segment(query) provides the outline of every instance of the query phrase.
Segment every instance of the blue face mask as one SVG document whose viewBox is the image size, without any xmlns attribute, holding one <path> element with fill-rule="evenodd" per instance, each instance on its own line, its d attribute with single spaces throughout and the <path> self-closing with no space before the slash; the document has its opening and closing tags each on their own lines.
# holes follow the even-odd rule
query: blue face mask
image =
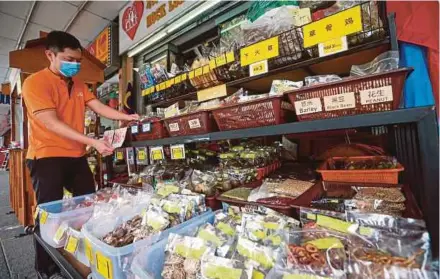
<svg viewBox="0 0 440 279">
<path fill-rule="evenodd" d="M 62 61 L 61 60 L 60 73 L 66 77 L 71 77 L 76 75 L 80 71 L 80 67 L 81 63 L 77 62 L 74 62 Z"/>
</svg>

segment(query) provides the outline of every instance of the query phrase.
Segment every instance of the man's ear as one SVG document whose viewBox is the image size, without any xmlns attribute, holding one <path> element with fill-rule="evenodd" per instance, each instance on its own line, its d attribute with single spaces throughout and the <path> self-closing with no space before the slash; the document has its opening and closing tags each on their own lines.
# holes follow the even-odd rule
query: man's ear
<svg viewBox="0 0 440 279">
<path fill-rule="evenodd" d="M 45 50 L 45 54 L 49 61 L 52 63 L 52 62 L 54 59 L 55 53 L 54 55 L 53 51 L 49 50 Z"/>
</svg>

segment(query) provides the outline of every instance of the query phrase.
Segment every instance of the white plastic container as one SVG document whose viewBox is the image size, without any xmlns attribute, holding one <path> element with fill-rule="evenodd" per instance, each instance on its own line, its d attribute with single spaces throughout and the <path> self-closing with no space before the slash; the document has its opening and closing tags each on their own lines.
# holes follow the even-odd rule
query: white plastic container
<svg viewBox="0 0 440 279">
<path fill-rule="evenodd" d="M 59 248 L 64 247 L 66 238 L 64 237 L 57 243 L 54 238 L 60 225 L 64 222 L 67 222 L 70 227 L 79 228 L 89 220 L 93 213 L 93 204 L 92 206 L 80 208 L 68 211 L 63 211 L 63 204 L 67 202 L 73 202 L 78 204 L 85 200 L 87 197 L 91 197 L 94 195 L 90 194 L 72 198 L 67 200 L 65 199 L 46 203 L 38 205 L 39 209 L 40 225 L 40 233 L 42 238 L 46 243 L 55 248 Z"/>
<path fill-rule="evenodd" d="M 133 252 L 138 249 L 149 246 L 163 239 L 168 237 L 169 233 L 178 233 L 183 230 L 188 226 L 201 219 L 205 220 L 209 216 L 214 216 L 210 208 L 208 211 L 185 222 L 148 238 L 123 247 L 113 247 L 101 241 L 98 237 L 102 237 L 105 235 L 100 235 L 96 237 L 91 233 L 92 229 L 90 222 L 85 224 L 82 229 L 82 232 L 86 240 L 90 242 L 94 258 L 91 267 L 93 279 L 123 279 L 127 278 L 127 274 L 131 271 L 130 267 L 132 260 Z M 106 233 L 115 228 L 114 227 L 110 228 Z"/>
<path fill-rule="evenodd" d="M 168 241 L 168 235 L 164 238 L 150 247 L 143 249 L 134 257 L 131 267 L 132 272 L 137 279 L 162 279 L 161 275 L 165 258 L 165 248 Z M 210 213 L 203 216 L 185 227 L 181 228 L 177 233 L 181 235 L 190 235 L 196 232 L 199 227 L 207 223 L 213 224 L 215 217 L 214 213 Z"/>
</svg>

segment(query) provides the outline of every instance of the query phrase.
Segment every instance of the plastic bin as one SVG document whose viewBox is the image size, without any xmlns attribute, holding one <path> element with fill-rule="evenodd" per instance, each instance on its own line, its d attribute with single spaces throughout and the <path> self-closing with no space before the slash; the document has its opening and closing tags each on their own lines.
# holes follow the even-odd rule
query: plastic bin
<svg viewBox="0 0 440 279">
<path fill-rule="evenodd" d="M 200 111 L 194 112 L 186 114 L 164 119 L 164 122 L 170 136 L 178 136 L 195 135 L 208 133 L 213 132 L 215 127 L 213 118 L 209 111 L 202 110 Z"/>
<path fill-rule="evenodd" d="M 60 248 L 64 246 L 65 242 L 65 238 L 58 243 L 54 242 L 54 237 L 59 227 L 64 221 L 68 221 L 70 227 L 80 228 L 84 224 L 89 220 L 93 213 L 93 206 L 85 207 L 68 211 L 62 211 L 63 207 L 63 203 L 70 201 L 78 204 L 85 200 L 88 197 L 94 196 L 90 194 L 67 199 L 61 200 L 45 203 L 39 205 L 39 212 L 40 220 L 42 215 L 43 211 L 47 212 L 47 216 L 46 220 L 43 225 L 40 222 L 40 233 L 42 238 L 46 243 L 55 248 Z"/>
<path fill-rule="evenodd" d="M 162 278 L 161 274 L 165 258 L 165 248 L 168 241 L 168 234 L 167 236 L 147 249 L 140 251 L 134 258 L 132 264 L 131 269 L 136 278 L 145 279 L 145 278 L 158 279 Z M 212 211 L 208 214 L 203 215 L 198 219 L 187 226 L 175 233 L 182 235 L 190 235 L 195 232 L 197 228 L 207 223 L 213 224 L 215 219 L 215 215 Z"/>
<path fill-rule="evenodd" d="M 151 236 L 150 238 L 139 241 L 134 244 L 127 245 L 122 247 L 113 247 L 103 242 L 90 233 L 90 224 L 86 223 L 82 228 L 82 232 L 86 240 L 90 242 L 93 253 L 93 264 L 90 264 L 94 279 L 123 279 L 127 278 L 127 271 L 129 271 L 130 264 L 132 259 L 132 255 L 136 248 L 140 248 L 148 246 L 168 237 L 169 233 L 178 233 L 183 230 L 188 226 L 201 220 L 213 215 L 212 211 L 209 208 L 208 211 L 185 222 L 162 232 L 162 233 Z"/>
</svg>

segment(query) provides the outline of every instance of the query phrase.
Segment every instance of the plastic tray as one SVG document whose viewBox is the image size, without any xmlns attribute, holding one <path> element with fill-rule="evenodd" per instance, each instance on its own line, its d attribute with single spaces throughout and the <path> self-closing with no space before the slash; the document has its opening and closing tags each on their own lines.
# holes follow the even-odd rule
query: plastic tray
<svg viewBox="0 0 440 279">
<path fill-rule="evenodd" d="M 333 157 L 325 161 L 317 170 L 322 176 L 322 180 L 329 181 L 371 183 L 398 184 L 398 176 L 399 172 L 403 171 L 404 167 L 399 163 L 397 164 L 397 168 L 393 169 L 379 169 L 357 170 L 328 170 L 328 164 L 329 160 L 344 160 L 346 159 L 356 161 L 366 160 L 378 158 L 386 158 L 386 156 L 358 156 L 354 157 Z"/>
<path fill-rule="evenodd" d="M 410 72 L 411 68 L 404 68 L 396 70 L 367 76 L 346 78 L 340 81 L 304 87 L 300 89 L 287 93 L 290 101 L 295 107 L 298 119 L 300 121 L 323 119 L 360 114 L 388 111 L 398 109 L 406 76 Z M 387 101 L 370 104 L 361 104 L 361 90 L 366 92 L 362 94 L 368 94 L 368 90 L 377 89 L 374 94 L 382 94 Z M 318 111 L 305 114 L 298 110 L 310 108 L 302 103 L 303 102 L 314 102 L 312 107 Z M 370 101 L 375 100 L 380 101 L 380 99 L 371 99 L 365 98 Z M 320 100 L 316 104 L 316 99 Z M 354 99 L 350 99 L 354 96 Z"/>
<path fill-rule="evenodd" d="M 183 230 L 188 226 L 201 219 L 207 218 L 206 216 L 212 216 L 212 212 L 209 208 L 208 211 L 187 221 L 160 233 L 152 236 L 150 238 L 139 241 L 134 244 L 127 245 L 122 247 L 113 247 L 101 241 L 90 233 L 90 225 L 87 223 L 83 226 L 82 231 L 83 235 L 90 243 L 94 258 L 94 264 L 91 265 L 92 274 L 94 279 L 107 279 L 114 278 L 123 279 L 127 278 L 126 268 L 129 268 L 132 259 L 132 255 L 136 248 L 140 248 L 148 246 L 155 243 L 160 240 L 168 237 L 169 233 L 178 233 Z M 101 264 L 105 264 L 109 269 L 105 269 L 106 274 L 104 277 L 97 269 L 97 256 L 98 252 Z"/>
<path fill-rule="evenodd" d="M 163 277 L 161 275 L 165 258 L 165 251 L 166 245 L 168 241 L 168 235 L 160 241 L 154 244 L 150 247 L 139 252 L 134 258 L 132 264 L 131 269 L 133 273 L 137 278 L 147 279 L 160 279 Z M 183 228 L 177 233 L 181 235 L 190 235 L 195 232 L 197 228 L 207 223 L 213 224 L 215 219 L 215 215 L 212 211 L 187 226 Z"/>
<path fill-rule="evenodd" d="M 221 107 L 213 110 L 212 112 L 218 127 L 221 131 L 241 129 L 281 124 L 287 122 L 289 109 L 282 109 L 282 104 L 283 96 L 273 96 L 275 97 L 270 97 L 237 104 Z"/>
<path fill-rule="evenodd" d="M 80 227 L 88 221 L 93 213 L 93 206 L 85 207 L 68 211 L 62 211 L 63 207 L 63 203 L 67 201 L 71 201 L 77 204 L 83 201 L 87 197 L 91 197 L 94 195 L 90 194 L 72 198 L 67 200 L 65 199 L 46 203 L 38 205 L 39 209 L 39 214 L 40 218 L 43 211 L 46 211 L 48 214 L 46 220 L 44 224 L 40 224 L 40 233 L 42 238 L 46 243 L 55 248 L 60 248 L 64 246 L 65 242 L 65 238 L 61 240 L 58 244 L 54 241 L 54 237 L 58 229 L 62 222 L 68 221 L 69 225 L 73 227 Z"/>
<path fill-rule="evenodd" d="M 199 111 L 195 112 L 168 118 L 163 120 L 170 136 L 179 136 L 192 135 L 203 134 L 213 132 L 215 127 L 214 122 L 212 116 L 209 111 Z"/>
</svg>

